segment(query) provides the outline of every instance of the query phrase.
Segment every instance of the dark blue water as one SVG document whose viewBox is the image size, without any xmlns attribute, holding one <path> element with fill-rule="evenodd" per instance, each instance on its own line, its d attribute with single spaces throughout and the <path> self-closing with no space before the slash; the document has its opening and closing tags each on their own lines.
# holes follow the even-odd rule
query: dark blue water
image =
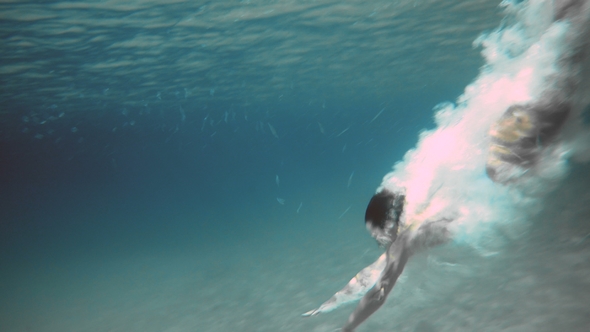
<svg viewBox="0 0 590 332">
<path fill-rule="evenodd" d="M 384 172 L 414 144 L 418 130 L 432 126 L 430 109 L 440 101 L 457 97 L 467 82 L 477 73 L 478 54 L 474 49 L 465 54 L 473 64 L 446 81 L 423 67 L 424 81 L 411 76 L 388 79 L 381 71 L 392 73 L 404 71 L 386 60 L 371 52 L 375 49 L 387 50 L 373 31 L 385 31 L 389 42 L 408 42 L 405 32 L 371 26 L 381 22 L 392 24 L 387 16 L 397 14 L 390 6 L 379 19 L 353 15 L 353 8 L 339 15 L 331 14 L 336 3 L 291 8 L 295 13 L 237 22 L 219 18 L 237 11 L 256 16 L 275 9 L 274 4 L 150 3 L 75 4 L 57 3 L 3 4 L 6 19 L 3 24 L 4 50 L 2 145 L 2 221 L 8 260 L 36 259 L 46 255 L 62 258 L 63 252 L 105 254 L 136 247 L 163 248 L 198 241 L 214 247 L 275 224 L 267 215 L 289 216 L 303 201 L 302 212 L 321 208 L 305 196 L 327 187 L 350 197 L 339 207 L 324 207 L 336 215 L 352 204 L 360 210 L 364 204 L 351 198 L 369 197 Z M 325 27 L 322 18 L 297 19 L 317 12 L 343 20 L 335 26 Z M 358 20 L 371 23 L 352 38 L 348 29 Z M 301 54 L 298 61 L 276 66 L 285 55 Z M 413 47 L 431 52 L 427 46 L 414 41 L 402 51 L 411 54 Z M 189 57 L 206 64 L 199 67 L 178 63 Z M 366 67 L 342 54 L 354 51 Z M 337 38 L 352 44 L 325 47 Z M 213 47 L 198 44 L 205 39 L 223 46 Z M 350 188 L 346 188 L 350 173 L 355 172 Z M 281 83 L 275 83 L 276 71 L 280 69 Z M 285 207 L 277 203 L 276 196 L 286 200 Z M 425 26 L 415 33 L 430 34 Z M 466 48 L 471 40 L 466 38 L 461 47 Z M 266 54 L 282 49 L 281 55 Z M 429 64 L 411 63 L 420 68 Z M 239 42 L 250 37 L 253 42 Z M 274 182 L 278 174 L 280 187 Z"/>
<path fill-rule="evenodd" d="M 352 307 L 331 316 L 305 320 L 298 316 L 329 297 L 360 269 L 374 260 L 379 251 L 363 225 L 364 208 L 385 174 L 416 144 L 420 131 L 433 128 L 432 108 L 441 102 L 458 98 L 485 62 L 471 43 L 479 34 L 497 27 L 503 17 L 496 1 L 461 1 L 454 3 L 427 0 L 390 2 L 158 1 L 5 2 L 0 7 L 1 62 L 0 77 L 0 331 L 328 331 L 342 324 Z M 416 287 L 413 305 L 439 317 L 431 321 L 411 315 L 397 327 L 405 331 L 473 330 L 472 301 L 489 301 L 500 281 L 461 304 L 450 314 L 458 325 L 442 318 L 450 313 L 428 305 L 428 288 Z M 451 247 L 439 255 L 453 261 L 480 259 L 470 249 Z M 361 331 L 391 331 L 387 317 L 379 316 Z M 574 262 L 581 272 L 575 282 L 587 287 L 587 259 Z M 428 258 L 421 257 L 413 271 L 418 281 L 423 279 Z M 526 331 L 519 320 L 509 327 L 487 326 L 488 330 Z M 445 266 L 433 269 L 449 281 L 457 278 Z M 499 312 L 481 319 L 492 323 L 509 312 Z M 588 326 L 588 322 L 575 315 L 573 326 Z M 497 262 L 482 263 L 482 272 L 493 267 Z M 462 287 L 450 281 L 449 291 Z"/>
</svg>

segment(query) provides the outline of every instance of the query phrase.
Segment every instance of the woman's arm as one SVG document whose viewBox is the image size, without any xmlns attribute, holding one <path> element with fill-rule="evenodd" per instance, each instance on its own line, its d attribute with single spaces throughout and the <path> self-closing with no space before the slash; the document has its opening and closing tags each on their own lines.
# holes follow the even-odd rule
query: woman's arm
<svg viewBox="0 0 590 332">
<path fill-rule="evenodd" d="M 387 261 L 386 266 L 374 287 L 364 296 L 355 310 L 349 317 L 348 321 L 342 329 L 342 332 L 351 332 L 377 310 L 385 301 L 388 295 L 394 286 L 398 278 L 401 274 L 411 254 L 409 246 L 409 232 L 404 232 L 398 236 L 395 242 L 390 245 L 386 253 L 387 255 L 386 259 Z"/>
<path fill-rule="evenodd" d="M 376 282 L 386 265 L 386 253 L 383 253 L 376 261 L 359 272 L 351 279 L 347 285 L 335 294 L 318 308 L 307 312 L 302 315 L 306 317 L 310 316 L 314 316 L 320 313 L 332 311 L 343 304 L 360 299 Z"/>
</svg>

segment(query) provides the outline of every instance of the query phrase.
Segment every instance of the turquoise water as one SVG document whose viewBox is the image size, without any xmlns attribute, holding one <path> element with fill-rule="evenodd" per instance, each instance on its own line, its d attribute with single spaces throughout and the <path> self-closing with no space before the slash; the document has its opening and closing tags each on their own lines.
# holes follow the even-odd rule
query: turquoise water
<svg viewBox="0 0 590 332">
<path fill-rule="evenodd" d="M 365 229 L 363 219 L 366 205 L 385 175 L 415 147 L 423 130 L 437 128 L 432 108 L 448 100 L 461 107 L 480 73 L 498 73 L 510 66 L 492 66 L 491 46 L 473 40 L 516 21 L 498 1 L 216 1 L 5 1 L 0 4 L 0 86 L 0 331 L 333 331 L 344 324 L 354 305 L 308 319 L 300 315 L 318 306 L 382 253 Z M 484 232 L 475 240 L 457 241 L 422 252 L 410 262 L 387 303 L 357 331 L 590 331 L 590 275 L 589 176 L 586 162 L 567 161 L 568 169 L 551 192 L 541 197 L 521 227 Z M 508 50 L 511 40 L 495 41 Z M 543 30 L 530 24 L 531 35 Z"/>
</svg>

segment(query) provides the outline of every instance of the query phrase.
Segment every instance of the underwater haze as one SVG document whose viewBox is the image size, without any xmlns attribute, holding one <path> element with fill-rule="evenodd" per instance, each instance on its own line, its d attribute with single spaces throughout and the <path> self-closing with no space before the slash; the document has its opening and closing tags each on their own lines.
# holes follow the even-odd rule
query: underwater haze
<svg viewBox="0 0 590 332">
<path fill-rule="evenodd" d="M 408 210 L 434 198 L 448 203 L 441 214 L 455 219 L 447 243 L 422 250 L 411 259 L 385 305 L 356 331 L 590 331 L 590 45 L 590 3 L 584 0 L 395 0 L 275 0 L 219 1 L 153 0 L 11 1 L 0 1 L 0 331 L 46 332 L 135 331 L 150 332 L 221 331 L 335 331 L 345 323 L 354 305 L 305 319 L 302 314 L 320 305 L 383 252 L 365 228 L 365 208 L 377 189 L 405 185 Z M 555 89 L 573 108 L 555 141 L 537 143 L 541 161 L 510 184 L 494 182 L 486 173 L 491 127 L 512 104 L 534 102 Z"/>
</svg>

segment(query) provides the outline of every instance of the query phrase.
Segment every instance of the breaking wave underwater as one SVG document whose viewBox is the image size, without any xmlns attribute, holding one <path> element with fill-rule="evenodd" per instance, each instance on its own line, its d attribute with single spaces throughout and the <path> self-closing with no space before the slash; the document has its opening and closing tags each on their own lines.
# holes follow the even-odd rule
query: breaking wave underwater
<svg viewBox="0 0 590 332">
<path fill-rule="evenodd" d="M 499 28 L 478 38 L 474 43 L 482 46 L 486 64 L 475 81 L 467 87 L 456 103 L 442 103 L 435 108 L 436 129 L 421 132 L 418 144 L 386 175 L 367 209 L 366 222 L 370 232 L 388 250 L 376 262 L 361 271 L 340 291 L 318 308 L 303 315 L 310 316 L 333 310 L 342 304 L 363 298 L 342 331 L 352 331 L 381 306 L 403 269 L 409 256 L 416 250 L 450 241 L 472 247 L 483 257 L 497 254 L 506 243 L 505 239 L 517 240 L 526 234 L 531 222 L 543 209 L 571 169 L 590 161 L 590 128 L 584 122 L 590 100 L 590 4 L 586 1 L 532 1 L 503 1 L 507 17 Z"/>
<path fill-rule="evenodd" d="M 435 110 L 436 129 L 422 132 L 416 148 L 408 152 L 402 161 L 396 164 L 393 171 L 385 177 L 380 188 L 395 190 L 396 185 L 406 188 L 407 211 L 414 211 L 429 200 L 438 202 L 437 215 L 454 219 L 450 229 L 454 240 L 485 248 L 486 229 L 502 225 L 517 229 L 539 210 L 539 206 L 550 192 L 565 178 L 572 163 L 584 163 L 590 160 L 590 129 L 583 120 L 590 101 L 590 6 L 587 1 L 503 1 L 507 15 L 503 26 L 477 39 L 475 43 L 483 46 L 483 54 L 487 62 L 477 79 L 467 87 L 455 104 L 441 103 Z M 531 135 L 535 137 L 534 158 L 527 163 L 506 161 L 507 168 L 498 170 L 505 178 L 492 181 L 486 171 L 493 153 L 494 133 L 490 129 L 512 105 L 546 104 L 547 113 L 557 113 L 560 106 L 565 104 L 569 110 L 565 123 L 559 125 L 560 132 L 550 139 L 541 140 L 543 120 L 537 119 L 537 128 L 530 129 L 513 127 L 506 129 L 519 139 Z M 514 155 L 519 146 L 507 146 Z"/>
</svg>

